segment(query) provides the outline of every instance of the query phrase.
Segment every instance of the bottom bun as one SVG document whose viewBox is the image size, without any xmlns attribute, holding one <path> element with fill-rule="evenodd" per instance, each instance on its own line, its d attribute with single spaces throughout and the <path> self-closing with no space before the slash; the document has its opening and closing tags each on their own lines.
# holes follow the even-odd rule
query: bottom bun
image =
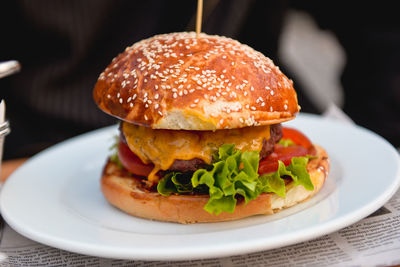
<svg viewBox="0 0 400 267">
<path fill-rule="evenodd" d="M 176 222 L 184 224 L 206 222 L 215 222 L 235 220 L 255 215 L 264 214 L 272 214 L 277 212 L 282 209 L 290 207 L 308 199 L 317 193 L 321 188 L 324 183 L 329 171 L 329 159 L 327 153 L 322 147 L 315 145 L 317 153 L 317 158 L 311 159 L 308 164 L 307 168 L 314 186 L 314 191 L 306 191 L 303 186 L 294 186 L 292 182 L 286 186 L 286 197 L 283 198 L 273 193 L 264 193 L 260 195 L 255 199 L 246 204 L 242 201 L 236 205 L 234 213 L 223 212 L 218 215 L 210 214 L 203 209 L 209 198 L 205 195 L 171 195 L 167 197 L 161 195 L 156 192 L 151 192 L 145 189 L 140 178 L 133 177 L 125 171 L 120 169 L 116 164 L 108 161 L 104 169 L 101 181 L 101 188 L 105 197 L 111 204 L 125 212 L 135 216 L 154 220 Z"/>
</svg>

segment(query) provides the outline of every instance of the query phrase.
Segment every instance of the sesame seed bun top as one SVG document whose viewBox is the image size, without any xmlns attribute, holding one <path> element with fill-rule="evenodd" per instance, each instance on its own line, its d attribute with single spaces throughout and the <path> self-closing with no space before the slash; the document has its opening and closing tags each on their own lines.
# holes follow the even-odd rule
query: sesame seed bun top
<svg viewBox="0 0 400 267">
<path fill-rule="evenodd" d="M 212 130 L 274 124 L 293 119 L 299 110 L 296 93 L 290 80 L 275 66 L 271 60 L 253 49 L 230 38 L 200 34 L 197 39 L 195 32 L 183 32 L 158 35 L 136 43 L 114 58 L 111 63 L 100 75 L 93 91 L 94 100 L 102 110 L 124 121 L 157 129 Z"/>
</svg>

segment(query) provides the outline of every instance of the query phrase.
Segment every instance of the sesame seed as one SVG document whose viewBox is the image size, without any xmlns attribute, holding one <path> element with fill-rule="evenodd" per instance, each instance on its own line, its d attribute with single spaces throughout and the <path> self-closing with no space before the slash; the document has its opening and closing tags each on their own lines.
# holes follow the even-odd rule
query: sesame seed
<svg viewBox="0 0 400 267">
<path fill-rule="evenodd" d="M 121 98 L 119 98 L 119 102 L 122 104 L 123 103 L 123 99 Z"/>
<path fill-rule="evenodd" d="M 156 109 L 160 108 L 159 107 L 159 104 L 157 102 L 154 107 Z"/>
<path fill-rule="evenodd" d="M 192 108 L 196 107 L 196 104 L 191 104 L 190 107 Z"/>
<path fill-rule="evenodd" d="M 108 93 L 107 98 L 110 99 L 111 97 L 110 93 L 109 95 Z"/>
<path fill-rule="evenodd" d="M 176 92 L 173 93 L 173 98 L 177 98 L 177 96 L 178 96 Z"/>
<path fill-rule="evenodd" d="M 159 93 L 155 94 L 154 99 L 156 99 L 156 101 L 159 97 L 159 94 L 157 94 Z"/>
<path fill-rule="evenodd" d="M 134 105 L 133 103 L 130 103 L 130 104 L 131 109 Z"/>
<path fill-rule="evenodd" d="M 272 89 L 270 92 L 271 95 L 274 95 L 274 91 Z"/>
<path fill-rule="evenodd" d="M 144 118 L 147 122 L 148 118 L 146 114 L 145 113 Z"/>
</svg>

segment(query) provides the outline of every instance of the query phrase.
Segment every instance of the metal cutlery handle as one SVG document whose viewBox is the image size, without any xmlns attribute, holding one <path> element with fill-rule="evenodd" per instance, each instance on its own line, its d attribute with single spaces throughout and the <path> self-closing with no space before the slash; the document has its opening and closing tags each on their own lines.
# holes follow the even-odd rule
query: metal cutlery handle
<svg viewBox="0 0 400 267">
<path fill-rule="evenodd" d="M 10 61 L 0 62 L 0 78 L 2 78 L 10 75 L 14 73 L 19 71 L 21 68 L 20 62 L 13 60 Z"/>
<path fill-rule="evenodd" d="M 10 133 L 11 129 L 10 131 L 9 123 L 10 122 L 6 121 L 2 123 L 0 123 L 0 138 L 4 137 L 5 136 Z"/>
</svg>

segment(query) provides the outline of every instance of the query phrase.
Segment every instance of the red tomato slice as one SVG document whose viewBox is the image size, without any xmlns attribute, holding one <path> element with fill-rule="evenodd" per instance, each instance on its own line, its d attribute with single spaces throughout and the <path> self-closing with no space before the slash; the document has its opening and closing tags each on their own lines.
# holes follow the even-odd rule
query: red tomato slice
<svg viewBox="0 0 400 267">
<path fill-rule="evenodd" d="M 274 172 L 278 169 L 278 160 L 281 160 L 286 166 L 290 164 L 292 157 L 300 157 L 305 156 L 309 153 L 308 149 L 302 146 L 297 145 L 285 147 L 281 145 L 277 144 L 274 148 L 274 152 L 260 161 L 259 166 L 258 173 L 263 174 L 267 173 Z"/>
<path fill-rule="evenodd" d="M 293 141 L 296 145 L 302 146 L 308 149 L 312 147 L 312 144 L 310 140 L 304 134 L 299 131 L 295 129 L 286 127 L 282 127 L 282 134 L 283 134 L 282 138 L 285 139 L 289 139 Z"/>
<path fill-rule="evenodd" d="M 154 166 L 153 164 L 146 164 L 142 162 L 140 158 L 129 149 L 128 145 L 123 142 L 120 141 L 118 145 L 118 156 L 120 161 L 125 168 L 130 172 L 136 175 L 141 176 L 148 176 L 152 170 L 153 170 Z"/>
</svg>

